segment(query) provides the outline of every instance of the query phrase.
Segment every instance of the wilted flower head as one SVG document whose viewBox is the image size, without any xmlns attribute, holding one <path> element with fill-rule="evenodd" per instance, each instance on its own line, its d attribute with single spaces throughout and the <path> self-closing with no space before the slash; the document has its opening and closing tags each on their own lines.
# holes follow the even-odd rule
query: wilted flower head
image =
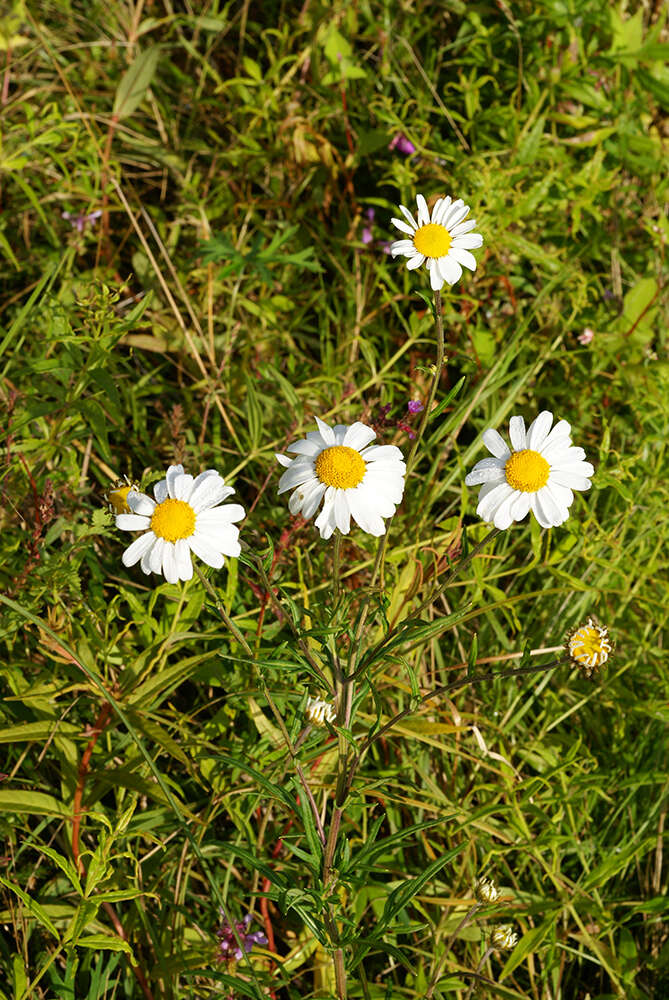
<svg viewBox="0 0 669 1000">
<path fill-rule="evenodd" d="M 476 898 L 479 903 L 492 903 L 496 901 L 499 895 L 497 888 L 493 880 L 484 875 L 475 880 L 475 894 Z"/>
<path fill-rule="evenodd" d="M 416 149 L 412 142 L 401 133 L 397 133 L 390 142 L 388 147 L 391 151 L 396 149 L 400 152 L 406 155 L 411 155 L 416 152 Z"/>
<path fill-rule="evenodd" d="M 573 665 L 579 668 L 587 678 L 591 678 L 597 669 L 608 660 L 613 650 L 613 646 L 610 640 L 607 628 L 601 625 L 592 617 L 588 617 L 586 623 L 569 631 L 566 638 L 565 648 Z"/>
<path fill-rule="evenodd" d="M 336 719 L 336 714 L 333 705 L 320 698 L 315 698 L 310 696 L 307 701 L 305 713 L 310 723 L 320 727 L 324 727 L 326 721 L 332 725 Z"/>
<path fill-rule="evenodd" d="M 240 947 L 232 927 L 221 910 L 222 925 L 217 932 L 219 943 L 219 960 L 224 961 L 234 959 L 238 961 L 242 958 L 243 954 L 251 952 L 254 944 L 267 945 L 267 939 L 263 931 L 247 932 L 253 917 L 249 913 L 241 920 L 234 923 L 239 940 L 243 947 L 244 953 Z"/>
<path fill-rule="evenodd" d="M 129 491 L 139 492 L 140 488 L 139 484 L 129 479 L 126 474 L 122 479 L 117 480 L 113 486 L 103 495 L 105 500 L 108 504 L 110 512 L 116 514 L 128 514 L 132 512 L 127 501 Z"/>
<path fill-rule="evenodd" d="M 513 930 L 511 925 L 498 925 L 492 931 L 490 941 L 491 946 L 497 950 L 510 950 L 514 948 L 518 941 L 518 935 Z"/>
</svg>

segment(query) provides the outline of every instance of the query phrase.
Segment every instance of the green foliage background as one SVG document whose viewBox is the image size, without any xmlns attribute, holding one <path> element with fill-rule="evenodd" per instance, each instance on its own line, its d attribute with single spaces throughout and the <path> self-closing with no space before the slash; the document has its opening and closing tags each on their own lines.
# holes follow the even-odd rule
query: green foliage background
<svg viewBox="0 0 669 1000">
<path fill-rule="evenodd" d="M 594 684 L 565 667 L 432 700 L 397 725 L 367 756 L 345 811 L 337 904 L 352 997 L 424 997 L 437 968 L 444 969 L 435 995 L 465 998 L 491 920 L 512 922 L 522 937 L 517 950 L 486 962 L 480 996 L 558 1000 L 662 998 L 669 990 L 665 832 L 667 805 L 667 602 L 669 371 L 663 278 L 666 244 L 668 53 L 666 14 L 657 3 L 367 0 L 351 3 L 91 2 L 15 3 L 0 20 L 0 187 L 2 467 L 1 771 L 0 999 L 142 997 L 131 954 L 156 998 L 333 996 L 317 841 L 291 762 L 253 670 L 197 581 L 178 588 L 121 566 L 123 545 L 102 497 L 115 477 L 128 473 L 148 488 L 172 461 L 222 471 L 249 513 L 241 537 L 269 563 L 275 545 L 274 581 L 308 630 L 311 651 L 326 653 L 332 634 L 332 550 L 276 496 L 276 452 L 323 419 L 377 422 L 380 440 L 409 449 L 406 400 L 426 397 L 435 344 L 427 278 L 383 253 L 398 201 L 413 206 L 416 192 L 464 197 L 485 236 L 478 267 L 446 296 L 447 362 L 438 400 L 465 375 L 464 387 L 433 423 L 392 530 L 384 582 L 387 620 L 394 624 L 416 607 L 462 547 L 485 536 L 463 476 L 481 454 L 480 431 L 546 408 L 567 421 L 596 468 L 592 491 L 577 497 L 566 526 L 545 533 L 528 520 L 500 536 L 431 608 L 430 618 L 464 612 L 446 635 L 406 645 L 361 688 L 354 736 L 412 705 L 412 697 L 460 676 L 465 664 L 562 644 L 566 629 L 594 613 L 611 628 L 617 653 Z M 235 561 L 210 579 L 250 644 L 294 742 L 301 731 L 306 694 L 317 690 L 285 620 L 274 616 L 252 564 Z M 276 946 L 231 969 L 215 960 L 219 902 L 237 919 L 253 908 L 259 928 L 263 895 Z M 356 529 L 343 541 L 344 594 L 352 615 L 374 559 L 373 541 Z M 311 731 L 299 752 L 320 806 L 333 786 L 336 752 L 324 731 Z M 457 933 L 480 872 L 492 873 L 503 891 L 500 906 Z M 71 848 L 77 788 L 83 791 L 81 880 Z M 410 158 L 387 146 L 399 131 L 417 147 Z M 103 216 L 80 231 L 65 218 L 95 211 Z M 368 632 L 371 645 L 386 628 L 380 615 Z"/>
</svg>

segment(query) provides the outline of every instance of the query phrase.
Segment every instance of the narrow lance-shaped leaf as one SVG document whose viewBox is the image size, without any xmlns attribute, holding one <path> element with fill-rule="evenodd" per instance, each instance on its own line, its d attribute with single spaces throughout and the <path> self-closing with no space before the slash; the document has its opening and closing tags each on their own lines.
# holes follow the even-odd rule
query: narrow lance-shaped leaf
<svg viewBox="0 0 669 1000">
<path fill-rule="evenodd" d="M 113 113 L 116 118 L 121 119 L 128 117 L 133 113 L 145 97 L 155 72 L 160 54 L 160 48 L 156 46 L 151 46 L 139 54 L 123 76 L 117 90 L 113 108 Z"/>
</svg>

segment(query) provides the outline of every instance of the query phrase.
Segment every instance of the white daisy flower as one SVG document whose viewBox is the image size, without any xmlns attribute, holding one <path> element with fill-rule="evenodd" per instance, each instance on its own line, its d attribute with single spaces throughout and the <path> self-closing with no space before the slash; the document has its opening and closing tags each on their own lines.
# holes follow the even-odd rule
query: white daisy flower
<svg viewBox="0 0 669 1000">
<path fill-rule="evenodd" d="M 464 221 L 471 209 L 460 199 L 453 202 L 451 197 L 439 198 L 434 205 L 431 216 L 424 195 L 418 194 L 416 199 L 418 207 L 417 223 L 409 210 L 403 205 L 399 206 L 407 221 L 395 218 L 391 220 L 394 226 L 409 237 L 392 243 L 390 249 L 393 256 L 403 255 L 409 258 L 407 268 L 411 270 L 419 267 L 425 262 L 430 274 L 432 290 L 440 290 L 445 282 L 452 286 L 462 275 L 462 266 L 475 271 L 477 262 L 470 250 L 482 247 L 483 239 L 481 234 L 471 232 L 476 226 L 475 219 Z"/>
<path fill-rule="evenodd" d="M 492 522 L 498 529 L 506 529 L 515 521 L 521 521 L 531 509 L 541 526 L 546 528 L 562 524 L 569 516 L 568 510 L 574 499 L 574 490 L 583 491 L 591 487 L 590 477 L 594 472 L 593 466 L 585 460 L 584 449 L 572 445 L 569 423 L 561 419 L 552 429 L 553 413 L 543 410 L 526 430 L 522 416 L 511 417 L 509 428 L 511 451 L 497 430 L 487 429 L 482 436 L 484 443 L 494 457 L 480 460 L 464 480 L 467 486 L 482 485 L 479 493 L 477 513 L 485 522 Z"/>
<path fill-rule="evenodd" d="M 306 437 L 288 446 L 287 451 L 298 453 L 293 459 L 283 455 L 275 456 L 286 469 L 279 482 L 278 494 L 293 490 L 289 503 L 290 512 L 310 519 L 323 499 L 323 507 L 315 523 L 323 539 L 329 539 L 337 527 L 342 534 L 349 534 L 351 515 L 364 532 L 377 536 L 385 534 L 384 517 L 391 517 L 402 498 L 406 468 L 401 451 L 395 446 L 368 445 L 376 436 L 373 429 L 360 422 L 349 425 L 336 425 L 333 429 L 316 416 L 317 431 L 308 432 Z"/>
<path fill-rule="evenodd" d="M 191 579 L 193 574 L 191 551 L 212 568 L 222 568 L 225 556 L 235 557 L 240 555 L 239 530 L 234 524 L 246 515 L 240 504 L 219 505 L 235 490 L 224 485 L 224 480 L 216 470 L 207 470 L 195 477 L 184 473 L 183 465 L 170 465 L 164 478 L 153 487 L 155 501 L 142 492 L 129 491 L 125 500 L 133 513 L 117 515 L 116 524 L 119 529 L 144 532 L 123 552 L 122 563 L 128 568 L 141 560 L 141 569 L 145 574 L 162 573 L 169 583 Z"/>
</svg>

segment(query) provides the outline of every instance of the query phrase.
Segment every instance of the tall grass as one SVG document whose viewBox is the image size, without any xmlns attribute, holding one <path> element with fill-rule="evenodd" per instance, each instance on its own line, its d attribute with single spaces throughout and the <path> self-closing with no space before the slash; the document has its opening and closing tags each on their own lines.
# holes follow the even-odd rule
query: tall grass
<svg viewBox="0 0 669 1000">
<path fill-rule="evenodd" d="M 669 373 L 663 281 L 666 240 L 667 14 L 656 4 L 521 2 L 202 3 L 14 1 L 0 17 L 0 186 L 2 469 L 0 999 L 278 997 L 497 997 L 560 1000 L 663 998 L 669 987 L 665 842 L 668 782 L 666 747 Z M 335 547 L 277 497 L 278 452 L 313 428 L 316 414 L 331 423 L 362 420 L 409 455 L 421 420 L 407 411 L 408 400 L 428 401 L 436 358 L 435 316 L 425 271 L 410 272 L 383 252 L 398 202 L 412 205 L 417 191 L 465 198 L 485 238 L 476 269 L 444 296 L 445 365 L 382 561 L 372 538 L 356 528 Z M 102 496 L 122 474 L 149 488 L 172 462 L 222 471 L 246 509 L 242 557 L 179 586 L 122 566 L 125 543 Z M 531 518 L 488 540 L 465 476 L 482 454 L 480 432 L 544 409 L 568 421 L 595 468 L 592 491 L 577 495 L 567 524 L 544 532 Z M 616 653 L 593 681 L 560 660 L 566 631 L 593 614 L 611 630 Z M 225 961 L 216 933 L 249 914 L 268 940 L 237 962 Z M 307 696 L 333 697 L 340 710 L 334 727 L 306 727 Z M 490 931 L 509 923 L 520 939 L 512 951 L 489 951 Z M 491 875 L 501 892 L 496 903 L 476 906 L 474 883 Z M 389 145 L 400 132 L 416 147 L 411 156 Z M 342 662 L 361 668 L 352 688 Z"/>
</svg>

